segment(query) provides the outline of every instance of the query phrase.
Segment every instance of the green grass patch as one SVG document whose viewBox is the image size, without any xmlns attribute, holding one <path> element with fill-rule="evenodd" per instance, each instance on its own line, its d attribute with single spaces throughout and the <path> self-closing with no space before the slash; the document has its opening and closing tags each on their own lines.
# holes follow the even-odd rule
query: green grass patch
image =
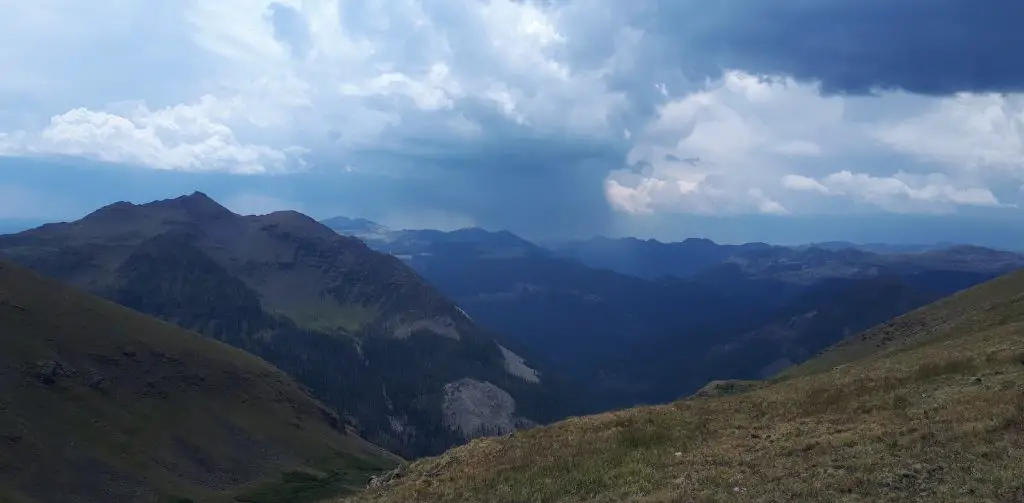
<svg viewBox="0 0 1024 503">
<path fill-rule="evenodd" d="M 347 452 L 338 451 L 317 460 L 314 465 L 319 471 L 309 471 L 295 470 L 282 473 L 278 480 L 266 483 L 244 492 L 235 497 L 235 501 L 242 503 L 313 503 L 354 493 L 365 487 L 371 477 L 393 468 L 394 465 L 383 459 L 373 459 L 357 456 Z"/>
<path fill-rule="evenodd" d="M 356 332 L 375 319 L 380 313 L 378 308 L 354 304 L 338 306 L 328 302 L 320 302 L 316 308 L 288 313 L 288 315 L 300 325 L 312 330 L 331 332 L 340 329 L 350 333 Z"/>
<path fill-rule="evenodd" d="M 256 487 L 235 497 L 239 503 L 313 503 L 334 497 L 342 496 L 351 493 L 360 486 L 359 482 L 363 479 L 361 472 L 343 472 L 327 474 L 319 474 L 302 471 L 290 471 L 282 474 L 279 480 Z"/>
</svg>

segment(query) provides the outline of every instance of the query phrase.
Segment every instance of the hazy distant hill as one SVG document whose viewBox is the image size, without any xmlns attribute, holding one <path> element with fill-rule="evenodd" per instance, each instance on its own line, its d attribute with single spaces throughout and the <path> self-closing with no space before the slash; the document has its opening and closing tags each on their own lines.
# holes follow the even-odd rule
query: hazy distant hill
<svg viewBox="0 0 1024 503">
<path fill-rule="evenodd" d="M 554 250 L 558 255 L 579 260 L 591 266 L 646 278 L 659 278 L 667 275 L 685 278 L 697 276 L 707 277 L 719 269 L 737 269 L 749 277 L 765 277 L 804 284 L 825 278 L 877 276 L 887 274 L 901 274 L 938 269 L 976 272 L 996 275 L 1024 266 L 1024 254 L 968 245 L 957 245 L 902 249 L 898 247 L 845 245 L 834 243 L 796 247 L 776 246 L 760 243 L 749 243 L 741 245 L 721 245 L 705 239 L 687 239 L 681 242 L 663 242 L 630 238 L 610 239 L 601 237 L 564 244 Z"/>
</svg>

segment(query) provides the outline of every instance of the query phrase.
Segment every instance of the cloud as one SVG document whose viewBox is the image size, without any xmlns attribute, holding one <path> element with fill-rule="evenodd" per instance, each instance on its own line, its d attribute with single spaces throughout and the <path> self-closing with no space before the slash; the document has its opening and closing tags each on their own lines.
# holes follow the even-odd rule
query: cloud
<svg viewBox="0 0 1024 503">
<path fill-rule="evenodd" d="M 781 181 L 782 186 L 787 189 L 799 191 L 814 192 L 822 194 L 829 194 L 830 190 L 820 182 L 812 178 L 800 175 L 788 174 L 783 177 Z"/>
<path fill-rule="evenodd" d="M 1024 3 L 1014 0 L 989 0 L 983 3 L 955 0 L 727 0 L 711 3 L 692 0 L 654 2 L 641 15 L 645 26 L 677 63 L 676 67 L 695 77 L 715 75 L 723 69 L 740 68 L 755 74 L 784 74 L 802 81 L 820 82 L 826 92 L 863 94 L 879 90 L 903 90 L 921 94 L 946 95 L 958 92 L 1024 92 L 1024 66 L 1015 55 L 1015 48 L 1024 46 L 1024 31 L 1019 30 L 1019 20 L 1024 18 Z"/>
<path fill-rule="evenodd" d="M 959 207 L 990 207 L 1009 200 L 1000 187 L 1024 183 L 1022 125 L 1024 67 L 1006 52 L 1024 40 L 1015 22 L 1024 9 L 1018 1 L 994 0 L 982 8 L 956 0 L 936 0 L 926 6 L 913 0 L 753 0 L 652 2 L 471 0 L 301 0 L 96 0 L 86 9 L 71 0 L 12 3 L 0 24 L 0 156 L 73 156 L 152 169 L 174 176 L 286 175 L 249 193 L 295 203 L 343 191 L 352 207 L 401 221 L 400 212 L 537 234 L 602 231 L 620 214 L 646 218 L 684 214 L 804 214 L 865 206 L 886 211 L 951 211 Z M 286 194 L 283 180 L 312 180 L 327 172 L 332 187 L 295 182 Z M 358 179 L 373 192 L 342 186 Z"/>
<path fill-rule="evenodd" d="M 943 174 L 933 174 L 925 176 L 918 176 L 901 173 L 888 177 L 877 177 L 862 173 L 852 173 L 848 171 L 840 171 L 826 176 L 819 180 L 797 175 L 785 175 L 782 180 L 783 186 L 791 190 L 816 192 L 827 195 L 846 196 L 894 212 L 949 212 L 957 205 L 997 207 L 1002 205 L 989 189 L 978 187 L 960 187 Z"/>
<path fill-rule="evenodd" d="M 217 121 L 219 102 L 208 95 L 195 105 L 182 105 L 153 111 L 140 104 L 123 115 L 77 108 L 51 118 L 49 125 L 39 132 L 32 134 L 19 133 L 17 140 L 0 143 L 0 153 L 11 155 L 53 154 L 85 157 L 108 162 L 140 165 L 158 169 L 189 171 L 222 171 L 244 174 L 286 171 L 290 163 L 289 157 L 302 149 L 295 147 L 279 150 L 271 147 L 240 142 L 228 125 Z"/>
<path fill-rule="evenodd" d="M 939 164 L 958 171 L 975 171 L 985 169 L 994 169 L 1018 176 L 1024 174 L 1024 95 L 972 94 L 962 93 L 951 97 L 938 100 L 926 111 L 918 115 L 897 119 L 882 125 L 874 132 L 875 136 L 894 149 L 917 157 L 923 161 Z"/>
<path fill-rule="evenodd" d="M 871 97 L 827 95 L 819 85 L 784 77 L 765 77 L 732 70 L 718 80 L 708 80 L 700 89 L 673 96 L 657 109 L 655 116 L 636 134 L 626 162 L 633 168 L 613 171 L 604 189 L 611 205 L 621 211 L 639 215 L 666 212 L 709 214 L 820 212 L 834 206 L 837 198 L 887 211 L 902 212 L 954 211 L 957 206 L 1002 207 L 990 187 L 1007 179 L 1024 180 L 1024 102 L 1022 96 L 960 93 L 951 97 L 923 99 L 900 91 L 881 92 Z"/>
<path fill-rule="evenodd" d="M 842 133 L 845 101 L 835 97 L 822 97 L 816 86 L 801 84 L 791 79 L 778 77 L 767 78 L 734 71 L 706 84 L 704 88 L 672 98 L 659 107 L 654 118 L 637 133 L 626 160 L 629 165 L 643 167 L 640 174 L 634 169 L 613 172 L 605 189 L 610 203 L 623 211 L 642 214 L 663 211 L 706 213 L 784 213 L 789 210 L 767 191 L 779 181 L 777 174 L 791 163 L 792 159 L 826 155 L 829 142 Z"/>
</svg>

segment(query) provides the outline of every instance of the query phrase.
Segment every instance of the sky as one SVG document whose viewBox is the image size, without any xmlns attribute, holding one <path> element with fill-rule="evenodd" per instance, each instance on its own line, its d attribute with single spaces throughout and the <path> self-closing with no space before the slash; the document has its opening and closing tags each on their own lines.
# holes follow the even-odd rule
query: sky
<svg viewBox="0 0 1024 503">
<path fill-rule="evenodd" d="M 240 214 L 295 209 L 319 218 L 341 215 L 369 218 L 393 227 L 450 229 L 471 226 L 509 230 L 537 239 L 602 234 L 680 239 L 697 235 L 723 241 L 801 242 L 827 240 L 910 242 L 959 241 L 1024 248 L 1024 61 L 1015 52 L 1024 45 L 1024 3 L 1017 0 L 406 0 L 0 0 L 0 222 L 71 220 L 118 200 L 144 202 L 201 190 Z"/>
</svg>

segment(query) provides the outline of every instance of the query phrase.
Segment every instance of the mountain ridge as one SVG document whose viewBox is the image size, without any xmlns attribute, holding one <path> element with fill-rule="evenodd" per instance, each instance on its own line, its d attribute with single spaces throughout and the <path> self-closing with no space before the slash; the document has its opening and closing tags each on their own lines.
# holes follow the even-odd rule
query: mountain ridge
<svg viewBox="0 0 1024 503">
<path fill-rule="evenodd" d="M 521 344 L 526 352 L 544 359 L 595 394 L 593 411 L 669 401 L 694 392 L 714 379 L 758 379 L 805 360 L 843 337 L 985 280 L 1024 262 L 1018 254 L 974 247 L 960 247 L 924 253 L 883 255 L 853 248 L 795 248 L 756 243 L 722 245 L 696 237 L 677 243 L 661 243 L 653 240 L 596 238 L 609 246 L 632 248 L 649 274 L 633 274 L 621 267 L 606 267 L 535 245 L 513 235 L 476 229 L 456 231 L 408 230 L 368 235 L 342 226 L 334 230 L 360 237 L 372 248 L 399 257 L 453 299 L 475 319 Z M 686 278 L 673 274 L 672 266 L 695 257 L 703 269 L 692 267 Z"/>
<path fill-rule="evenodd" d="M 519 361 L 488 332 L 474 324 L 458 307 L 397 258 L 371 250 L 362 241 L 340 235 L 307 216 L 289 210 L 257 216 L 238 216 L 198 191 L 190 195 L 138 205 L 121 202 L 96 210 L 79 221 L 49 225 L 0 238 L 0 254 L 57 278 L 263 356 L 314 390 L 315 394 L 354 422 L 368 439 L 409 457 L 437 452 L 492 428 L 505 432 L 510 424 L 541 424 L 564 414 L 572 400 L 563 396 L 556 377 L 546 373 L 539 379 L 523 379 Z M 455 406 L 482 389 L 498 395 L 501 402 L 473 402 L 473 407 Z M 467 432 L 460 426 L 470 416 L 496 421 L 479 432 Z"/>
</svg>

